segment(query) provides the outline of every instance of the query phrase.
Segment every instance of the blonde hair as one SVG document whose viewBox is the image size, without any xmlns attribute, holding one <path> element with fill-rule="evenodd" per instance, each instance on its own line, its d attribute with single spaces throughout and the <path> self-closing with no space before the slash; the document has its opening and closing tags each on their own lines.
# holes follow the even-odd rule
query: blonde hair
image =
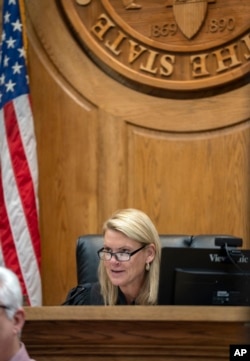
<svg viewBox="0 0 250 361">
<path fill-rule="evenodd" d="M 108 229 L 120 232 L 129 238 L 141 243 L 142 244 L 155 244 L 155 256 L 153 261 L 151 262 L 149 271 L 145 271 L 145 280 L 140 293 L 136 300 L 135 299 L 136 304 L 145 305 L 153 305 L 157 304 L 158 291 L 159 275 L 161 251 L 161 245 L 158 233 L 150 218 L 142 211 L 130 208 L 128 209 L 118 210 L 103 224 L 103 236 Z M 98 271 L 99 279 L 101 290 L 105 305 L 115 305 L 118 297 L 118 287 L 113 285 L 109 279 L 103 262 L 100 261 Z"/>
</svg>

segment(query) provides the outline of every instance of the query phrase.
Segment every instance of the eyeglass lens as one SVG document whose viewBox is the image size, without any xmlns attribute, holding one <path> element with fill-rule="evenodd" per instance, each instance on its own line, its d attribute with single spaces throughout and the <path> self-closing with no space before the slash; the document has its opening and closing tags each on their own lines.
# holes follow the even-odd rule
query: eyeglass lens
<svg viewBox="0 0 250 361">
<path fill-rule="evenodd" d="M 98 255 L 100 259 L 108 261 L 111 260 L 112 256 L 114 256 L 115 257 L 117 261 L 126 261 L 130 260 L 131 256 L 132 256 L 144 248 L 145 248 L 146 245 L 143 245 L 143 246 L 136 250 L 130 253 L 128 252 L 113 252 L 102 249 L 98 251 Z"/>
</svg>

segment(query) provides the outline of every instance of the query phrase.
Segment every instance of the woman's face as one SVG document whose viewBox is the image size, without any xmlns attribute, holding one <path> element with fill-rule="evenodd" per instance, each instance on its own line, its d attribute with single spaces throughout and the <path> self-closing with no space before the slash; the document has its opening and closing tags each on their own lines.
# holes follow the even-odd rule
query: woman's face
<svg viewBox="0 0 250 361">
<path fill-rule="evenodd" d="M 155 255 L 155 248 L 154 244 L 150 244 L 132 256 L 129 261 L 118 261 L 114 255 L 112 257 L 110 261 L 103 261 L 109 278 L 113 285 L 121 287 L 120 288 L 127 298 L 131 298 L 131 301 L 137 297 L 144 279 L 146 263 L 151 263 Z M 142 247 L 142 244 L 129 238 L 120 232 L 108 229 L 105 233 L 104 238 L 104 249 L 113 252 L 128 252 L 130 253 Z"/>
</svg>

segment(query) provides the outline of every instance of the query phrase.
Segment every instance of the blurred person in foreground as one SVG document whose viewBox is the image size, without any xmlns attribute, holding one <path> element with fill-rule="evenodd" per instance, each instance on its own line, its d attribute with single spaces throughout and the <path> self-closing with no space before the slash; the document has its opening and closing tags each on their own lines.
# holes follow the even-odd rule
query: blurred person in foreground
<svg viewBox="0 0 250 361">
<path fill-rule="evenodd" d="M 23 307 L 23 299 L 21 287 L 17 276 L 10 269 L 0 266 L 0 361 L 35 361 L 30 358 L 24 345 L 21 341 L 21 334 L 25 321 L 25 315 Z"/>
</svg>

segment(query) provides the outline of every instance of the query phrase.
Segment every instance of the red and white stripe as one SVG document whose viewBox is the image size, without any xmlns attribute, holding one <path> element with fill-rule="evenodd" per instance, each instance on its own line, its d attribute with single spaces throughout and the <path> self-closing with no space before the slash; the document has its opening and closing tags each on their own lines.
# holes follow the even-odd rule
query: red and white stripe
<svg viewBox="0 0 250 361">
<path fill-rule="evenodd" d="M 38 306 L 42 304 L 40 265 L 40 239 L 38 221 L 38 215 L 37 182 L 38 178 L 36 152 L 36 141 L 34 132 L 33 119 L 30 103 L 28 95 L 22 95 L 5 105 L 0 112 L 0 226 L 0 242 L 2 249 L 3 261 L 6 267 L 11 268 L 18 276 L 22 285 L 23 293 L 27 297 L 26 302 L 32 306 Z"/>
</svg>

